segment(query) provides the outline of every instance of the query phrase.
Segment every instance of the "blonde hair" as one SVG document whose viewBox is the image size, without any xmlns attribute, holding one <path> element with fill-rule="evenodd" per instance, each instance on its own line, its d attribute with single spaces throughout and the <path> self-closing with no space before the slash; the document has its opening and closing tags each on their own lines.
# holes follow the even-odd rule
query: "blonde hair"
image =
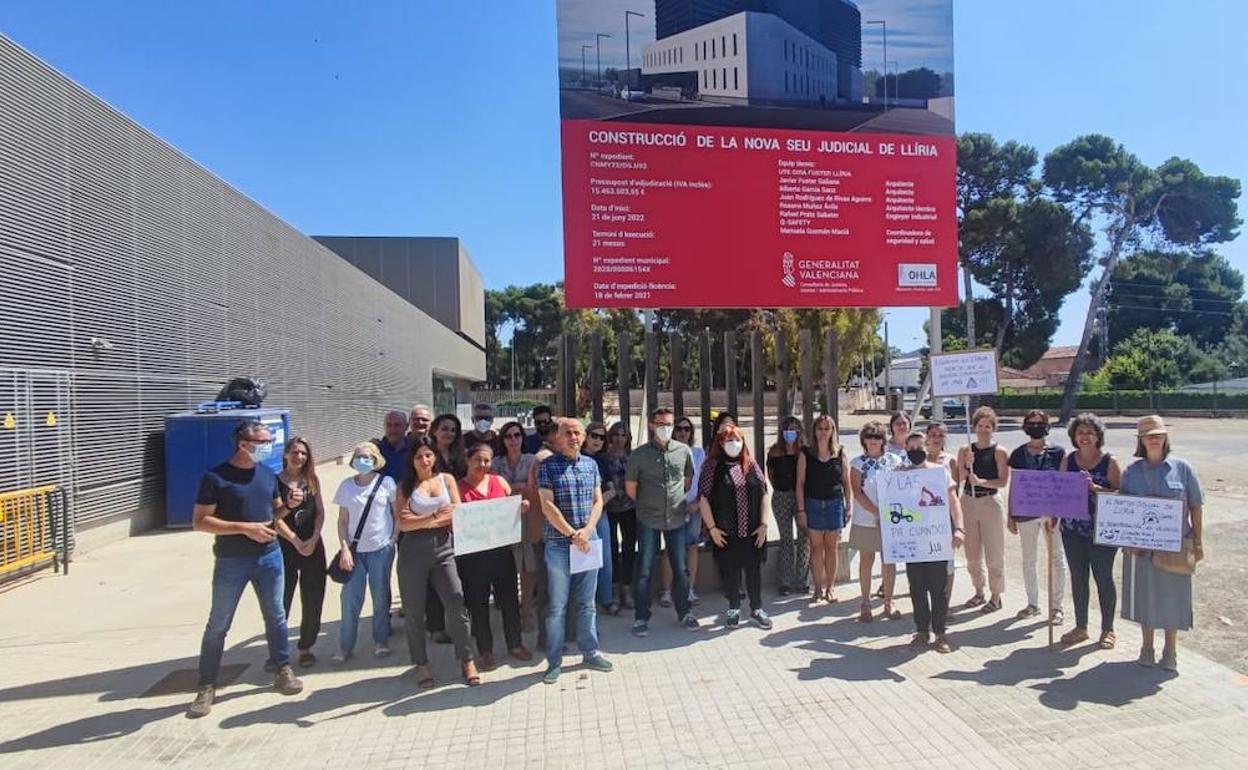
<svg viewBox="0 0 1248 770">
<path fill-rule="evenodd" d="M 841 448 L 838 427 L 835 420 L 829 414 L 820 414 L 813 422 L 811 432 L 811 445 L 818 451 L 819 448 L 817 443 L 816 432 L 821 424 L 826 424 L 831 426 L 831 434 L 829 440 L 829 453 L 833 455 L 838 454 Z"/>
<path fill-rule="evenodd" d="M 363 454 L 367 455 L 373 459 L 374 463 L 374 471 L 379 471 L 384 468 L 386 463 L 384 458 L 376 444 L 371 441 L 358 443 L 353 449 L 352 456 Z"/>
</svg>

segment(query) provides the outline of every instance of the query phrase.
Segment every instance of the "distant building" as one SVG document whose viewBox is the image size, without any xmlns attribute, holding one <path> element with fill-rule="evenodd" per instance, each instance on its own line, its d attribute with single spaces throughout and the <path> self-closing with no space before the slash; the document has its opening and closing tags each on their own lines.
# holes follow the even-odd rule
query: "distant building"
<svg viewBox="0 0 1248 770">
<path fill-rule="evenodd" d="M 1000 386 L 1004 388 L 1012 388 L 1018 390 L 1033 390 L 1049 386 L 1044 377 L 1030 375 L 1025 372 L 1010 367 L 1000 366 L 998 373 L 998 381 Z"/>
<path fill-rule="evenodd" d="M 883 371 L 876 377 L 876 387 L 884 387 L 886 382 L 890 388 L 908 391 L 917 390 L 921 383 L 920 375 L 924 359 L 918 355 L 893 358 L 889 363 L 887 381 Z"/>
<path fill-rule="evenodd" d="M 1035 380 L 1043 380 L 1045 385 L 1049 387 L 1062 386 L 1066 383 L 1078 351 L 1078 346 L 1061 346 L 1050 348 L 1037 362 L 1023 372 L 1025 376 Z"/>
</svg>

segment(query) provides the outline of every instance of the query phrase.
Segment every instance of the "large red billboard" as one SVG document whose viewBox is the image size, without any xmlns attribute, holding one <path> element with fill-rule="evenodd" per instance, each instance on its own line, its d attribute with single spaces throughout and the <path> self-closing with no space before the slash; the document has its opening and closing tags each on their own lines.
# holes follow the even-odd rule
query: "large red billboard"
<svg viewBox="0 0 1248 770">
<path fill-rule="evenodd" d="M 558 0 L 566 295 L 570 307 L 716 307 L 949 306 L 957 303 L 951 12 L 950 0 L 657 0 L 651 5 L 631 0 Z"/>
</svg>

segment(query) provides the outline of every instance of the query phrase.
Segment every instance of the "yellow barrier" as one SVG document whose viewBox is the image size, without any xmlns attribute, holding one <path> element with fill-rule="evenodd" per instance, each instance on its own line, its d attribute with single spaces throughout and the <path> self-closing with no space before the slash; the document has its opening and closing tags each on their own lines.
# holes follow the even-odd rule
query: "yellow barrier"
<svg viewBox="0 0 1248 770">
<path fill-rule="evenodd" d="M 50 562 L 59 571 L 62 562 L 68 572 L 67 508 L 63 491 L 58 485 L 48 485 L 0 494 L 0 578 L 21 571 L 28 571 Z"/>
</svg>

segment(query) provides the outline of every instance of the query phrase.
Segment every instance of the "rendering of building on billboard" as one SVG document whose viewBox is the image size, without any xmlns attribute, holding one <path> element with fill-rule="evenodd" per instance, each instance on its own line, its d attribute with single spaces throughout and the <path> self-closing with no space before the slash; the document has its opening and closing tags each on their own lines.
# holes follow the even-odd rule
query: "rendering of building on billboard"
<svg viewBox="0 0 1248 770">
<path fill-rule="evenodd" d="M 738 104 L 828 104 L 861 102 L 862 92 L 861 51 L 861 13 L 849 0 L 828 0 L 812 3 L 807 0 L 656 0 L 656 42 L 642 49 L 641 82 L 643 90 L 678 88 L 687 96 Z"/>
</svg>

